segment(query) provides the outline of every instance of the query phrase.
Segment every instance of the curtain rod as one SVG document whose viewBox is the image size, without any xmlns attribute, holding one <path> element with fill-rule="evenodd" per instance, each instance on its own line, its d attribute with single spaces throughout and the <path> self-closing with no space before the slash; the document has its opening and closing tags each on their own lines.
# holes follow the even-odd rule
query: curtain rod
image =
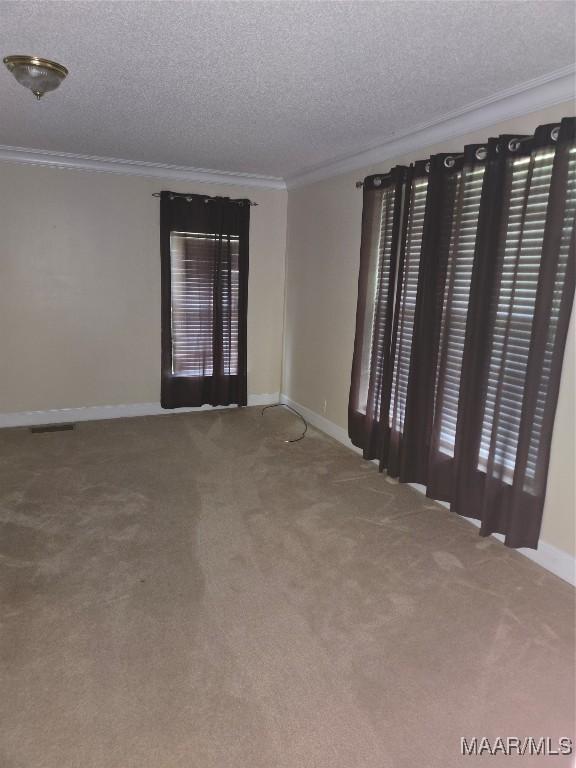
<svg viewBox="0 0 576 768">
<path fill-rule="evenodd" d="M 512 137 L 508 142 L 508 148 L 510 152 L 514 152 L 518 150 L 521 144 L 528 142 L 534 139 L 534 135 Z M 461 153 L 447 156 L 444 160 L 445 166 L 449 168 L 453 166 L 455 160 L 464 157 L 464 153 Z M 550 139 L 554 142 L 558 141 L 560 130 L 560 125 L 554 125 L 550 132 Z M 476 151 L 476 159 L 481 161 L 485 159 L 486 155 L 486 147 L 479 146 Z M 355 185 L 357 189 L 364 187 L 364 181 L 355 181 Z M 383 177 L 389 174 L 382 174 Z"/>
<path fill-rule="evenodd" d="M 175 196 L 189 198 L 191 199 L 193 195 L 185 193 L 170 193 Z M 248 201 L 249 206 L 258 206 L 259 204 L 253 201 Z M 152 197 L 161 197 L 161 192 L 152 193 Z M 215 198 L 206 197 L 203 202 L 208 202 Z M 241 200 L 229 199 L 230 202 L 245 202 Z"/>
</svg>

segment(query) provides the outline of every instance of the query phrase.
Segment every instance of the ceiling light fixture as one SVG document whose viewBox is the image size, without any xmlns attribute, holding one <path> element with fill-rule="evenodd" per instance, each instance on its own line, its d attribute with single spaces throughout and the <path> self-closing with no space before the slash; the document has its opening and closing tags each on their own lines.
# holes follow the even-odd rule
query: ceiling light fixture
<svg viewBox="0 0 576 768">
<path fill-rule="evenodd" d="M 45 59 L 33 56 L 23 55 L 11 55 L 3 59 L 5 65 L 20 84 L 31 90 L 38 100 L 47 92 L 56 89 L 68 74 L 68 69 L 61 64 Z"/>
</svg>

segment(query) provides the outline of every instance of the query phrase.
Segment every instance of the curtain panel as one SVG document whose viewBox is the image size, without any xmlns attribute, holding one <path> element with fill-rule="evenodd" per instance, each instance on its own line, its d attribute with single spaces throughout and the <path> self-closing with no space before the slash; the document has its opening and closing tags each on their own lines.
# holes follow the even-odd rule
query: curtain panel
<svg viewBox="0 0 576 768">
<path fill-rule="evenodd" d="M 205 405 L 247 405 L 247 321 L 250 201 L 198 195 L 186 195 L 163 191 L 160 196 L 161 306 L 162 319 L 161 404 L 164 408 L 193 407 Z"/>
<path fill-rule="evenodd" d="M 574 293 L 574 226 L 576 199 L 575 119 L 539 127 L 533 136 L 500 136 L 483 144 L 467 146 L 461 154 L 444 154 L 365 180 L 357 319 L 349 405 L 349 435 L 367 459 L 378 459 L 380 468 L 403 482 L 425 483 L 429 497 L 449 502 L 454 511 L 481 521 L 480 534 L 503 533 L 507 546 L 536 548 L 540 530 L 551 442 L 564 348 Z"/>
<path fill-rule="evenodd" d="M 387 419 L 380 418 L 383 412 L 388 412 L 392 382 L 388 373 L 391 369 L 390 361 L 398 262 L 401 256 L 400 245 L 404 240 L 405 228 L 403 224 L 406 186 L 411 170 L 399 166 L 385 176 L 369 176 L 364 183 L 364 199 L 356 328 L 349 409 L 349 429 L 352 442 L 363 448 L 365 459 L 378 458 L 389 444 L 389 427 Z"/>
</svg>

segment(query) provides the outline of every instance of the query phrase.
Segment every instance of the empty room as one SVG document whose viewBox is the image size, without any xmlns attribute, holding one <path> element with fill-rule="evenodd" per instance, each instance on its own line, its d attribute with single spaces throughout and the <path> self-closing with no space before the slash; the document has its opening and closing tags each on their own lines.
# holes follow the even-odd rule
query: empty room
<svg viewBox="0 0 576 768">
<path fill-rule="evenodd" d="M 573 766 L 576 749 L 575 259 L 576 215 L 576 5 L 569 0 L 0 0 L 0 491 L 0 768 L 456 768 L 468 766 Z"/>
</svg>

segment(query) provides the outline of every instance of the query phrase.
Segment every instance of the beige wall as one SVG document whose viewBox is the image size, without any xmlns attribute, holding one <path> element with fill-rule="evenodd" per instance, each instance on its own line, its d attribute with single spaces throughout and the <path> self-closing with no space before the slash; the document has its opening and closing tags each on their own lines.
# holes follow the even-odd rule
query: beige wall
<svg viewBox="0 0 576 768">
<path fill-rule="evenodd" d="M 72 170 L 65 170 L 0 163 L 0 412 L 10 412 L 159 401 L 160 373 L 160 305 L 159 202 L 151 193 L 163 189 L 252 198 L 260 205 L 251 209 L 248 341 L 248 390 L 250 394 L 274 393 L 280 390 L 286 207 L 286 191 L 186 183 Z"/>
<path fill-rule="evenodd" d="M 286 212 L 286 192 L 167 181 L 0 163 L 0 412 L 151 402 L 159 400 L 160 334 L 159 203 L 151 194 L 160 189 L 249 197 L 261 204 L 252 210 L 249 319 L 248 324 L 249 394 L 275 393 L 280 389 Z M 502 124 L 365 169 L 290 191 L 288 199 L 288 224 L 283 390 L 289 397 L 345 428 L 354 328 L 362 195 L 353 184 L 360 177 L 440 151 L 448 151 L 502 132 L 531 132 L 535 126 L 573 113 L 573 105 L 567 104 Z M 573 316 L 562 379 L 553 444 L 542 539 L 566 551 L 575 552 L 574 491 L 574 362 L 575 352 Z"/>
<path fill-rule="evenodd" d="M 355 181 L 370 173 L 383 172 L 397 164 L 405 164 L 436 152 L 456 151 L 465 144 L 484 141 L 489 136 L 511 132 L 531 133 L 536 126 L 574 114 L 574 105 L 568 103 L 472 133 L 446 143 L 425 147 L 418 151 L 368 168 L 289 191 L 286 269 L 286 294 L 283 392 L 291 399 L 307 407 L 343 428 L 347 428 L 347 407 L 354 334 L 362 201 L 362 193 L 355 188 Z M 554 436 L 542 539 L 570 553 L 575 553 L 575 521 L 574 468 L 576 464 L 574 438 L 574 318 L 572 318 L 570 337 L 565 358 Z"/>
</svg>

